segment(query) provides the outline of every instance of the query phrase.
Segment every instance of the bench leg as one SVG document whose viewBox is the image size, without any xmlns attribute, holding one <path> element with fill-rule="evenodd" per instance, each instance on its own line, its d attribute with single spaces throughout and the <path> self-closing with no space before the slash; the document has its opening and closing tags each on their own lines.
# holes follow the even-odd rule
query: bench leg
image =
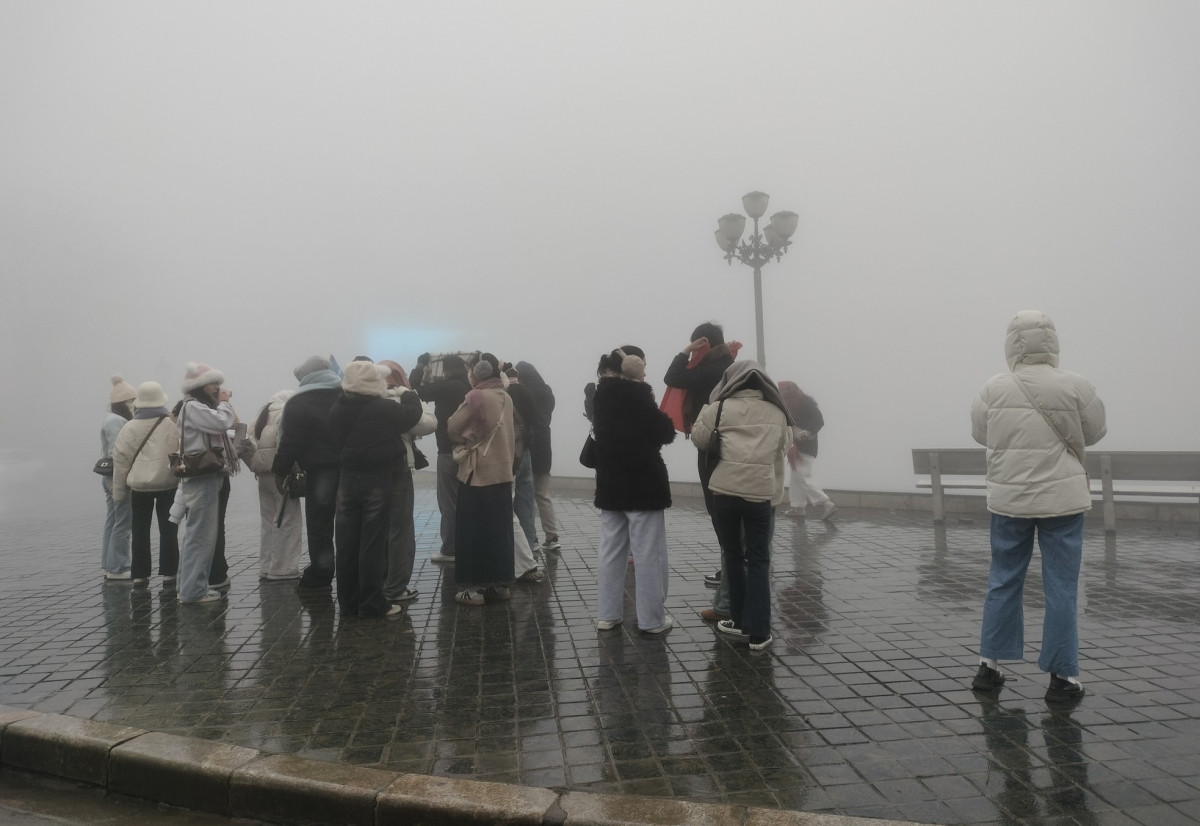
<svg viewBox="0 0 1200 826">
<path fill-rule="evenodd" d="M 933 522 L 945 522 L 945 512 L 944 493 L 941 478 L 939 457 L 935 451 L 929 454 L 930 460 L 930 471 L 932 495 Z"/>
<path fill-rule="evenodd" d="M 1115 505 L 1113 489 L 1113 477 L 1111 463 L 1111 457 L 1103 454 L 1100 458 L 1101 468 L 1101 480 L 1102 484 L 1104 528 L 1106 532 L 1115 532 L 1116 528 L 1115 517 Z"/>
</svg>

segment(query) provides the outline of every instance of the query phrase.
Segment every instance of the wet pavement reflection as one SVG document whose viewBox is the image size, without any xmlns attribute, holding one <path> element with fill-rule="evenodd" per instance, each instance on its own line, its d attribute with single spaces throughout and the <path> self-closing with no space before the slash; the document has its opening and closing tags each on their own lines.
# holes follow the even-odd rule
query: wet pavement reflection
<svg viewBox="0 0 1200 826">
<path fill-rule="evenodd" d="M 418 601 L 398 620 L 339 619 L 331 595 L 299 595 L 290 582 L 259 582 L 256 577 L 257 506 L 250 485 L 238 485 L 230 505 L 228 550 L 235 582 L 227 603 L 183 607 L 156 577 L 148 588 L 101 584 L 95 549 L 99 521 L 90 502 L 77 516 L 8 514 L 0 522 L 0 703 L 208 738 L 278 752 L 420 772 L 552 787 L 717 801 L 940 823 L 1141 824 L 1156 826 L 1200 821 L 1200 544 L 1195 526 L 1128 525 L 1114 538 L 1088 526 L 1081 605 L 1082 664 L 1089 695 L 1077 708 L 1053 709 L 1042 700 L 1045 681 L 1033 665 L 1040 636 L 1040 577 L 1033 565 L 1026 594 L 1030 662 L 1012 668 L 1015 679 L 994 697 L 968 690 L 988 560 L 986 519 L 975 517 L 935 529 L 923 515 L 846 510 L 835 524 L 779 519 L 773 561 L 775 646 L 760 654 L 718 636 L 695 615 L 711 598 L 701 579 L 718 565 L 716 543 L 703 511 L 686 499 L 668 513 L 672 581 L 668 607 L 680 626 L 661 636 L 640 635 L 627 605 L 627 625 L 602 633 L 593 628 L 595 511 L 586 500 L 559 498 L 565 551 L 549 560 L 545 584 L 517 584 L 511 601 L 477 609 L 457 605 L 444 571 L 428 561 L 438 525 L 432 491 L 418 490 Z"/>
</svg>

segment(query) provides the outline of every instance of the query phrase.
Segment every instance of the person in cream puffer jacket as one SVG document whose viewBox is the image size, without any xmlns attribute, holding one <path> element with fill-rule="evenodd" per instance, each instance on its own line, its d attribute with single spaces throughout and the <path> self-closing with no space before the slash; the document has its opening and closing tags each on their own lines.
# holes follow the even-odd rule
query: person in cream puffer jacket
<svg viewBox="0 0 1200 826">
<path fill-rule="evenodd" d="M 991 566 L 983 615 L 979 669 L 972 685 L 975 690 L 994 690 L 1005 682 L 997 664 L 1000 659 L 1023 659 L 1022 592 L 1036 534 L 1042 557 L 1045 615 L 1039 667 L 1052 676 L 1046 699 L 1052 702 L 1074 700 L 1084 695 L 1078 679 L 1077 595 L 1085 512 L 1092 506 L 1088 480 L 1084 467 L 1085 449 L 1099 441 L 1106 433 L 1104 406 L 1091 384 L 1081 376 L 1059 369 L 1059 340 L 1053 323 L 1043 312 L 1022 310 L 1008 325 L 1004 353 L 1010 370 L 989 380 L 972 404 L 972 436 L 987 447 L 987 502 L 991 515 Z"/>
<path fill-rule="evenodd" d="M 258 483 L 260 506 L 260 535 L 259 578 L 273 581 L 300 579 L 299 563 L 303 547 L 303 519 L 301 499 L 290 499 L 284 504 L 285 493 L 279 491 L 273 471 L 273 464 L 278 448 L 279 429 L 285 404 L 295 391 L 283 390 L 273 395 L 259 414 L 250 433 L 253 450 L 244 457 L 250 470 L 254 472 Z M 281 504 L 283 508 L 282 519 L 279 513 Z"/>
</svg>

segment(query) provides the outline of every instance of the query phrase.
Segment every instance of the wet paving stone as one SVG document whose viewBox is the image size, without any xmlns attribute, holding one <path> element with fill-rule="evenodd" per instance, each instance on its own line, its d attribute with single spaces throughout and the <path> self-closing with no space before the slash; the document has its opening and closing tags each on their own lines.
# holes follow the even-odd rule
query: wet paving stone
<svg viewBox="0 0 1200 826">
<path fill-rule="evenodd" d="M 474 608 L 456 605 L 446 571 L 427 560 L 436 544 L 437 517 L 432 490 L 417 490 L 418 557 L 414 585 L 422 593 L 400 620 L 339 618 L 331 595 L 299 595 L 294 583 L 257 581 L 257 508 L 252 485 L 238 478 L 227 521 L 233 586 L 227 602 L 182 607 L 156 577 L 148 588 L 102 584 L 98 571 L 99 501 L 80 503 L 71 516 L 10 513 L 0 518 L 0 703 L 329 761 L 528 785 L 789 808 L 942 823 L 1167 824 L 1200 820 L 1200 543 L 1195 526 L 1124 524 L 1115 539 L 1088 525 L 1081 596 L 1082 667 L 1089 695 L 1073 710 L 1046 706 L 1044 677 L 1033 666 L 1041 633 L 1040 574 L 1031 568 L 1027 592 L 1028 662 L 1009 669 L 1014 678 L 996 697 L 976 696 L 969 687 L 988 563 L 987 522 L 979 517 L 935 529 L 923 515 L 845 510 L 834 523 L 779 519 L 773 557 L 774 647 L 760 654 L 720 637 L 696 615 L 712 599 L 701 578 L 720 564 L 710 524 L 698 503 L 682 499 L 668 514 L 672 613 L 679 626 L 663 636 L 641 635 L 628 599 L 625 626 L 603 633 L 594 629 L 596 512 L 584 498 L 558 498 L 565 550 L 547 561 L 547 582 L 515 585 L 511 601 Z"/>
</svg>

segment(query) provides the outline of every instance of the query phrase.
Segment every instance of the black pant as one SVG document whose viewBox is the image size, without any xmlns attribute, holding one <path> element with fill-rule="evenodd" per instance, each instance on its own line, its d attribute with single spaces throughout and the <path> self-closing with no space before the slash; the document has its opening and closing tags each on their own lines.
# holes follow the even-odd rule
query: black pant
<svg viewBox="0 0 1200 826">
<path fill-rule="evenodd" d="M 339 482 L 336 512 L 336 548 L 337 599 L 343 615 L 357 614 L 363 617 L 381 617 L 390 609 L 382 590 L 387 568 L 387 557 L 392 485 L 390 469 L 386 466 L 377 472 L 343 472 Z"/>
<path fill-rule="evenodd" d="M 335 570 L 334 536 L 340 469 L 336 467 L 306 468 L 306 501 L 305 512 L 310 563 L 306 568 L 299 583 L 300 587 L 328 587 L 333 581 Z"/>
<path fill-rule="evenodd" d="M 739 497 L 715 494 L 713 498 L 713 521 L 725 561 L 725 574 L 728 578 L 731 617 L 735 624 L 751 637 L 768 637 L 770 633 L 770 584 L 769 580 L 770 548 L 774 525 L 773 510 L 770 502 L 751 502 Z"/>
<path fill-rule="evenodd" d="M 157 513 L 159 532 L 159 576 L 177 576 L 179 562 L 178 525 L 169 521 L 170 512 L 177 489 L 172 488 L 167 490 L 142 492 L 130 490 L 131 510 L 132 554 L 131 577 L 135 579 L 147 578 L 152 574 L 151 529 L 153 517 Z"/>
<path fill-rule="evenodd" d="M 713 503 L 713 495 L 709 488 L 711 473 L 707 466 L 707 455 L 705 451 L 698 451 L 698 471 L 705 503 L 706 511 L 712 519 L 714 514 Z"/>
<path fill-rule="evenodd" d="M 218 532 L 215 550 L 209 576 L 210 585 L 222 584 L 228 577 L 229 566 L 226 559 L 225 548 L 226 541 L 225 534 L 225 520 L 231 488 L 229 477 L 225 475 L 219 492 L 218 507 Z"/>
</svg>

